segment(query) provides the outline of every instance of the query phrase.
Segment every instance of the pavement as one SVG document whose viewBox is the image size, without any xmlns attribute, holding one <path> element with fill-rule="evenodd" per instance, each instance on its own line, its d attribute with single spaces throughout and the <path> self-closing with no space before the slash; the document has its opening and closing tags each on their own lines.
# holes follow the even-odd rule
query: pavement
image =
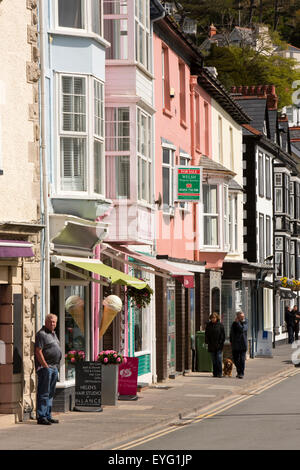
<svg viewBox="0 0 300 470">
<path fill-rule="evenodd" d="M 292 364 L 292 355 L 297 349 L 288 344 L 281 344 L 272 349 L 273 357 L 257 357 L 253 359 L 247 359 L 244 379 L 237 379 L 234 367 L 232 377 L 213 378 L 211 373 L 203 372 L 191 372 L 184 375 L 142 388 L 135 401 L 124 401 L 119 400 L 117 406 L 103 406 L 103 412 L 79 412 L 55 413 L 54 417 L 59 419 L 59 424 L 53 424 L 49 426 L 37 426 L 35 419 L 16 424 L 0 418 L 0 450 L 109 450 L 122 448 L 122 444 L 163 428 L 179 425 L 208 410 L 216 409 L 224 402 L 236 399 L 244 395 L 251 395 L 258 387 L 262 388 L 271 385 L 282 378 L 293 374 L 300 370 Z"/>
</svg>

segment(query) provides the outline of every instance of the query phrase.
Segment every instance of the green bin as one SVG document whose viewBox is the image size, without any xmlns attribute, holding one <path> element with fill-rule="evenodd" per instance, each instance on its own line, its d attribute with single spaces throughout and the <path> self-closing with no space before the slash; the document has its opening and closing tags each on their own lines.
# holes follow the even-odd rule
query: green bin
<svg viewBox="0 0 300 470">
<path fill-rule="evenodd" d="M 197 331 L 196 334 L 196 371 L 199 372 L 211 372 L 213 371 L 213 367 L 210 353 L 208 351 L 208 347 L 206 343 L 205 342 L 205 332 L 203 331 Z"/>
</svg>

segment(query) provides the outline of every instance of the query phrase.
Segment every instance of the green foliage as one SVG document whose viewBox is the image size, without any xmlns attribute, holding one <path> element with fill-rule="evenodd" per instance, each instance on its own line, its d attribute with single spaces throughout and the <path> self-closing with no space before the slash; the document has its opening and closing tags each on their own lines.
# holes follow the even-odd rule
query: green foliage
<svg viewBox="0 0 300 470">
<path fill-rule="evenodd" d="M 269 55 L 262 54 L 249 47 L 242 48 L 233 46 L 223 47 L 218 47 L 214 45 L 205 61 L 205 66 L 212 66 L 217 68 L 219 79 L 228 90 L 231 86 L 252 85 L 275 85 L 277 94 L 279 97 L 279 109 L 287 105 L 292 104 L 293 82 L 300 79 L 300 72 L 295 69 L 295 61 L 281 56 L 277 54 Z"/>
</svg>

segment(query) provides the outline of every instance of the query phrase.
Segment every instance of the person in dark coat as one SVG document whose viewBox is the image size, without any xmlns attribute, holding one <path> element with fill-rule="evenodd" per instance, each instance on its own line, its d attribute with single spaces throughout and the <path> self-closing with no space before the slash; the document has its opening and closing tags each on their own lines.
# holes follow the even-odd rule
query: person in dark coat
<svg viewBox="0 0 300 470">
<path fill-rule="evenodd" d="M 233 361 L 235 365 L 237 372 L 237 378 L 243 379 L 244 375 L 246 354 L 248 348 L 247 341 L 248 322 L 243 312 L 241 310 L 237 315 L 234 322 L 232 324 L 230 334 L 230 341 L 232 349 Z"/>
<path fill-rule="evenodd" d="M 293 312 L 294 316 L 294 327 L 295 341 L 298 341 L 299 335 L 299 324 L 300 316 L 297 305 L 294 305 L 292 312 Z"/>
<path fill-rule="evenodd" d="M 288 343 L 291 344 L 293 343 L 294 339 L 295 318 L 294 312 L 292 310 L 290 306 L 287 306 L 285 310 L 285 320 L 288 332 Z"/>
<path fill-rule="evenodd" d="M 210 315 L 208 323 L 205 330 L 205 342 L 208 346 L 208 351 L 211 355 L 213 366 L 213 377 L 222 377 L 222 353 L 225 340 L 225 330 L 223 325 L 220 321 L 220 316 L 215 312 Z"/>
</svg>

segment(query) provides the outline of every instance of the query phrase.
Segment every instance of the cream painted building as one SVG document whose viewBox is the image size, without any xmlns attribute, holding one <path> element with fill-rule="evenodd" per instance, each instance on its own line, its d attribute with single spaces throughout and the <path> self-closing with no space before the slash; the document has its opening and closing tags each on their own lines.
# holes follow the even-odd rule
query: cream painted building
<svg viewBox="0 0 300 470">
<path fill-rule="evenodd" d="M 35 319 L 39 311 L 39 302 L 41 285 L 40 272 L 40 234 L 42 230 L 40 204 L 40 139 L 39 116 L 39 60 L 37 18 L 37 0 L 1 0 L 0 5 L 0 40 L 1 44 L 0 67 L 0 423 L 2 414 L 21 420 L 30 416 L 35 407 L 35 373 L 33 356 L 35 333 Z"/>
<path fill-rule="evenodd" d="M 211 104 L 212 112 L 212 127 L 213 131 L 212 146 L 212 153 L 213 159 L 236 174 L 228 184 L 228 207 L 224 211 L 228 218 L 225 237 L 228 253 L 225 259 L 239 260 L 243 259 L 243 194 L 242 190 L 243 186 L 242 141 L 242 127 L 213 99 Z M 224 205 L 227 201 L 224 197 Z"/>
</svg>

